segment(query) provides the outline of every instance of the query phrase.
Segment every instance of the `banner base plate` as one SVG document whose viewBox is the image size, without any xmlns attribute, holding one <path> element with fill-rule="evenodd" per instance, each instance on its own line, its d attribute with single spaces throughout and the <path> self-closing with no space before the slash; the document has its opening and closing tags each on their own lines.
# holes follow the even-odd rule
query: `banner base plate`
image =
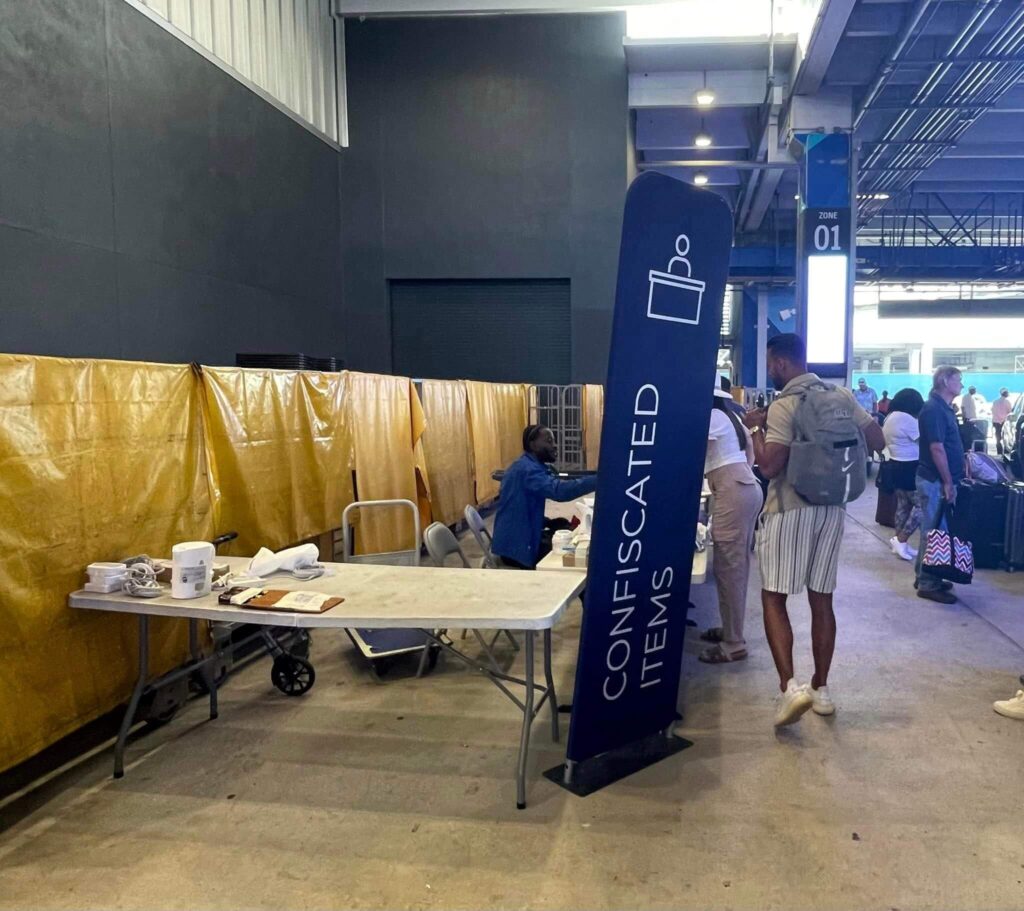
<svg viewBox="0 0 1024 911">
<path fill-rule="evenodd" d="M 565 765 L 561 764 L 544 772 L 544 777 L 577 796 L 584 797 L 692 746 L 693 742 L 674 735 L 667 736 L 660 732 L 576 764 L 571 784 L 564 781 Z"/>
</svg>

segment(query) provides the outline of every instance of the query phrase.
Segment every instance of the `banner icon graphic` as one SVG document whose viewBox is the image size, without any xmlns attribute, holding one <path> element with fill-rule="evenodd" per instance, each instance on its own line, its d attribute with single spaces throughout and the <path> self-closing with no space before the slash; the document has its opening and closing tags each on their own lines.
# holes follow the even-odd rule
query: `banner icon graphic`
<svg viewBox="0 0 1024 911">
<path fill-rule="evenodd" d="M 670 259 L 666 271 L 649 270 L 648 318 L 699 325 L 702 298 L 706 286 L 704 282 L 692 278 L 692 267 L 687 257 L 690 247 L 689 238 L 683 233 L 676 238 L 676 255 Z M 673 273 L 673 269 L 677 263 L 686 270 L 685 276 Z"/>
</svg>

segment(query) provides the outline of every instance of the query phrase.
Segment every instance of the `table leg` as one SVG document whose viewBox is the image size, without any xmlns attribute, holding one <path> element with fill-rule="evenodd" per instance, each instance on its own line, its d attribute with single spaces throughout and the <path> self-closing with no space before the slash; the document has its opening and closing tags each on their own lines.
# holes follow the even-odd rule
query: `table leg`
<svg viewBox="0 0 1024 911">
<path fill-rule="evenodd" d="M 198 664 L 199 672 L 204 684 L 207 688 L 209 696 L 209 716 L 212 721 L 218 718 L 218 696 L 215 675 L 210 666 L 210 659 L 203 661 L 200 651 L 198 637 L 198 621 L 194 619 L 189 619 L 189 628 L 190 657 Z"/>
<path fill-rule="evenodd" d="M 548 694 L 548 699 L 552 717 L 552 737 L 554 742 L 559 742 L 559 709 L 556 696 L 552 670 L 552 630 L 549 628 L 544 630 L 544 669 Z"/>
<path fill-rule="evenodd" d="M 524 809 L 526 805 L 526 797 L 525 780 L 530 734 L 530 730 L 534 716 L 534 656 L 535 632 L 528 629 L 525 633 L 525 678 L 526 684 L 523 711 L 523 722 L 517 768 L 517 809 Z"/>
<path fill-rule="evenodd" d="M 148 667 L 149 647 L 148 643 L 149 625 L 149 617 L 145 615 L 139 615 L 138 642 L 138 677 L 125 714 L 121 724 L 115 746 L 114 765 L 114 778 L 122 778 L 124 774 L 124 754 L 127 737 L 131 727 L 143 692 L 145 688 L 148 675 Z"/>
</svg>

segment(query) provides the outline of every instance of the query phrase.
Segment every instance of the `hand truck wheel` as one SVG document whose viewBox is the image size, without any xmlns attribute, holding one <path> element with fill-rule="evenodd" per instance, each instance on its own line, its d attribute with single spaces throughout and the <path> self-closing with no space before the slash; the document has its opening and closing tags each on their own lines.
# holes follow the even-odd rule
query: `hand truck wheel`
<svg viewBox="0 0 1024 911">
<path fill-rule="evenodd" d="M 429 647 L 428 662 L 427 666 L 428 670 L 433 671 L 436 667 L 442 648 L 438 645 L 432 643 Z"/>
<path fill-rule="evenodd" d="M 286 654 L 281 654 L 274 659 L 271 676 L 274 686 L 287 696 L 301 696 L 313 687 L 315 680 L 315 670 L 311 663 L 302 658 Z"/>
</svg>

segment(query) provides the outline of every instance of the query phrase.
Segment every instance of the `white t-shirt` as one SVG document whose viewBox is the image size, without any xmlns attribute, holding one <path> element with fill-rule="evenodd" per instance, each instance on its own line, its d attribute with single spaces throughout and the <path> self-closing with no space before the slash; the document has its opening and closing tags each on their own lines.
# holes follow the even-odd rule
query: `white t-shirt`
<svg viewBox="0 0 1024 911">
<path fill-rule="evenodd" d="M 747 463 L 747 456 L 745 450 L 740 449 L 735 428 L 728 416 L 718 409 L 712 409 L 711 414 L 705 463 L 705 474 L 723 466 L 736 463 Z M 749 438 L 749 434 L 744 427 L 744 434 Z"/>
<path fill-rule="evenodd" d="M 918 419 L 904 412 L 893 412 L 888 415 L 882 428 L 890 458 L 895 461 L 917 461 L 919 457 L 919 441 L 920 435 Z"/>
<path fill-rule="evenodd" d="M 966 392 L 961 399 L 960 405 L 962 415 L 965 421 L 972 421 L 977 419 L 977 404 L 975 398 Z"/>
<path fill-rule="evenodd" d="M 1009 397 L 1001 396 L 992 403 L 992 419 L 994 423 L 1003 423 L 1009 415 L 1013 406 Z"/>
</svg>

